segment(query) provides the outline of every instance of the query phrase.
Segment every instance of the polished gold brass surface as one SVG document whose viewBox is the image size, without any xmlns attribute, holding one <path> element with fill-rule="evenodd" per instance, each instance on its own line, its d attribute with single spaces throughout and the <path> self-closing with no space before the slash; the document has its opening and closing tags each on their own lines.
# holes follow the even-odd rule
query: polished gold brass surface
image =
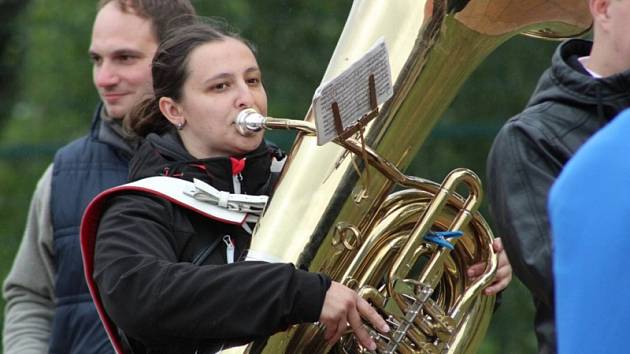
<svg viewBox="0 0 630 354">
<path fill-rule="evenodd" d="M 276 128 L 297 128 L 301 131 L 290 153 L 273 198 L 255 230 L 251 247 L 256 255 L 265 255 L 268 260 L 290 262 L 313 271 L 324 271 L 334 279 L 356 289 L 401 331 L 378 337 L 379 352 L 416 353 L 475 353 L 485 333 L 495 298 L 478 294 L 490 280 L 497 263 L 491 249 L 492 233 L 476 209 L 481 196 L 478 179 L 469 171 L 457 170 L 441 185 L 402 173 L 420 148 L 423 142 L 466 78 L 491 51 L 510 37 L 522 33 L 554 38 L 580 34 L 590 27 L 590 17 L 584 0 L 535 1 L 531 0 L 422 1 L 416 0 L 355 0 L 343 31 L 323 79 L 327 81 L 340 73 L 369 49 L 382 36 L 388 46 L 395 95 L 380 108 L 379 116 L 365 128 L 365 153 L 360 142 L 352 139 L 319 147 L 313 134 L 313 114 L 309 109 L 304 122 L 294 123 L 269 118 L 267 125 Z M 348 334 L 333 348 L 327 346 L 317 326 L 300 325 L 270 337 L 263 353 L 341 353 L 364 352 Z M 423 239 L 426 230 L 462 230 L 465 236 L 454 242 L 454 250 L 441 249 Z M 481 260 L 491 265 L 480 279 L 468 279 L 464 269 Z M 454 191 L 464 185 L 469 197 L 463 198 Z M 357 175 L 357 165 L 362 175 L 370 174 L 369 182 Z M 409 189 L 391 194 L 396 185 Z"/>
</svg>

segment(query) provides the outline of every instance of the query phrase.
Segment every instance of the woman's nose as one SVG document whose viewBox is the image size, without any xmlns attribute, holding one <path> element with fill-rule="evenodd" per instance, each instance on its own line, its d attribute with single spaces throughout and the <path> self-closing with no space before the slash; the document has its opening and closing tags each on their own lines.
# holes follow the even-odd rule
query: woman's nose
<svg viewBox="0 0 630 354">
<path fill-rule="evenodd" d="M 239 88 L 238 95 L 236 99 L 236 106 L 240 109 L 250 108 L 253 107 L 255 102 L 253 93 L 252 92 L 250 87 L 246 85 L 241 85 Z"/>
</svg>

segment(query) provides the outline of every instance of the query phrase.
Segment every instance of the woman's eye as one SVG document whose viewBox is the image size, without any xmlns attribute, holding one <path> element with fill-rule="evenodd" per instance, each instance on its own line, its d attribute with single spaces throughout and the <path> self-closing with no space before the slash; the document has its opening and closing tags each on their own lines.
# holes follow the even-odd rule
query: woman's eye
<svg viewBox="0 0 630 354">
<path fill-rule="evenodd" d="M 260 83 L 260 79 L 258 78 L 252 78 L 247 80 L 247 83 L 251 85 L 256 85 Z"/>
</svg>

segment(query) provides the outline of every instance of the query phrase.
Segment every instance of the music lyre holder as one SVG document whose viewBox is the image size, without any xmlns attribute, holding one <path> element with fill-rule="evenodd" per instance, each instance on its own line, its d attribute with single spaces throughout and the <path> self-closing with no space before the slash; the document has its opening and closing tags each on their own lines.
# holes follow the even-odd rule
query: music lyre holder
<svg viewBox="0 0 630 354">
<path fill-rule="evenodd" d="M 344 129 L 339 108 L 337 102 L 333 102 L 331 106 L 334 122 L 334 126 L 337 133 L 337 138 L 339 142 L 346 140 L 356 133 L 361 130 L 373 119 L 377 116 L 379 112 L 377 100 L 376 89 L 374 74 L 370 74 L 368 80 L 369 98 L 371 111 L 365 114 L 351 126 Z"/>
<path fill-rule="evenodd" d="M 338 103 L 334 101 L 331 105 L 333 116 L 335 129 L 338 135 L 335 140 L 342 146 L 346 146 L 344 143 L 352 136 L 358 132 L 361 132 L 360 138 L 361 142 L 359 155 L 363 160 L 366 166 L 369 164 L 369 160 L 363 133 L 365 126 L 373 119 L 377 116 L 379 112 L 377 100 L 376 89 L 374 74 L 370 74 L 368 79 L 369 101 L 371 110 L 349 127 L 344 130 Z M 354 199 L 355 203 L 359 203 L 363 200 L 369 197 L 367 190 L 370 183 L 370 174 L 368 169 L 365 174 L 366 179 L 363 183 L 363 189 L 356 194 Z M 353 165 L 358 175 L 361 176 L 360 169 L 353 160 Z"/>
</svg>

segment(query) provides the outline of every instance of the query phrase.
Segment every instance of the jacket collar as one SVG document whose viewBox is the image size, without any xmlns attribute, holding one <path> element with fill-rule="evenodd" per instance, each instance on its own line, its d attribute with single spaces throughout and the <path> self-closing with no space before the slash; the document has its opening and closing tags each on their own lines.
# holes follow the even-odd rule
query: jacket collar
<svg viewBox="0 0 630 354">
<path fill-rule="evenodd" d="M 158 175 L 165 175 L 190 180 L 197 178 L 211 184 L 216 188 L 224 191 L 233 192 L 233 169 L 234 165 L 230 157 L 219 157 L 204 159 L 196 159 L 186 151 L 181 140 L 175 130 L 171 129 L 163 135 L 149 134 L 135 155 L 130 164 L 130 181 Z M 272 152 L 264 141 L 257 149 L 243 156 L 234 156 L 238 160 L 245 159 L 244 168 L 239 174 L 238 178 L 242 180 L 243 193 L 250 194 L 267 194 L 262 191 L 269 181 Z"/>
<path fill-rule="evenodd" d="M 579 63 L 578 58 L 589 55 L 592 47 L 592 42 L 580 39 L 572 39 L 562 43 L 557 49 L 552 58 L 552 66 L 543 74 L 533 95 L 527 106 L 539 104 L 546 101 L 560 101 L 571 105 L 592 106 L 600 112 L 606 111 L 605 115 L 614 115 L 630 105 L 630 70 L 610 76 L 598 79 L 590 76 Z"/>
</svg>

